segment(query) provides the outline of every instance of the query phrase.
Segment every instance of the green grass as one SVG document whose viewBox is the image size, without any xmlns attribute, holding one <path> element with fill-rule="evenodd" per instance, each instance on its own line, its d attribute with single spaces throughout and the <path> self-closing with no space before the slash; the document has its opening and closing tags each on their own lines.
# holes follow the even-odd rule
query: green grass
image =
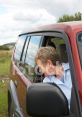
<svg viewBox="0 0 82 117">
<path fill-rule="evenodd" d="M 7 101 L 8 103 L 7 98 L 7 89 L 8 81 L 6 80 L 0 80 L 0 117 L 8 117 L 8 104 Z"/>
<path fill-rule="evenodd" d="M 1 58 L 0 59 L 0 76 L 2 76 L 9 75 L 10 65 L 10 57 L 3 57 Z"/>
<path fill-rule="evenodd" d="M 0 76 L 5 76 L 9 75 L 10 70 L 10 66 L 11 52 L 9 51 L 0 51 Z"/>
<path fill-rule="evenodd" d="M 4 77 L 5 79 L 7 75 L 8 77 L 10 70 L 10 63 L 11 55 L 11 51 L 0 51 L 0 117 L 8 117 L 8 104 L 7 97 L 7 93 L 8 87 L 7 89 L 8 85 L 7 87 L 8 83 L 8 80 L 4 80 Z"/>
</svg>

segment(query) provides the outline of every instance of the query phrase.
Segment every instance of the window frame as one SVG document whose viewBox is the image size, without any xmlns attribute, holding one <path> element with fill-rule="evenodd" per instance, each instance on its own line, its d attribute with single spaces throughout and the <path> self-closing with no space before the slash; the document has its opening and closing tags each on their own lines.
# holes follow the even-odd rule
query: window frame
<svg viewBox="0 0 82 117">
<path fill-rule="evenodd" d="M 76 36 L 76 40 L 78 51 L 79 58 L 80 62 L 81 70 L 82 68 L 82 61 L 80 55 L 79 47 L 78 42 L 78 37 L 80 33 L 81 35 L 82 31 L 81 31 L 77 33 Z"/>
</svg>

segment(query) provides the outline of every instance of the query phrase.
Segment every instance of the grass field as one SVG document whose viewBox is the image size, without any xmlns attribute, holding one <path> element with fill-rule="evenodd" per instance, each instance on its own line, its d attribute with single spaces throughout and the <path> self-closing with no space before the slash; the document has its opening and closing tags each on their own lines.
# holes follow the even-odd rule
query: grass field
<svg viewBox="0 0 82 117">
<path fill-rule="evenodd" d="M 11 51 L 0 51 L 0 77 L 2 77 L 8 75 L 9 75 L 10 67 L 10 63 L 11 55 Z"/>
<path fill-rule="evenodd" d="M 8 117 L 8 109 L 7 96 L 7 89 L 8 91 L 7 86 L 8 88 L 7 84 L 8 86 L 8 80 L 4 80 L 4 78 L 8 77 L 10 69 L 10 63 L 11 55 L 11 51 L 0 51 L 0 117 Z"/>
<path fill-rule="evenodd" d="M 8 80 L 0 80 L 0 117 L 8 117 L 8 104 L 7 101 L 8 103 L 7 98 L 7 90 Z"/>
</svg>

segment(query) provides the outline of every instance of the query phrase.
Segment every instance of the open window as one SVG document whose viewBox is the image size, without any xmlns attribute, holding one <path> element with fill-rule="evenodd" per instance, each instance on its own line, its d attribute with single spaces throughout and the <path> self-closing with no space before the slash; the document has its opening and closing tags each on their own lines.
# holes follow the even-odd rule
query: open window
<svg viewBox="0 0 82 117">
<path fill-rule="evenodd" d="M 66 49 L 66 45 L 63 38 L 56 37 L 52 36 L 44 36 L 45 42 L 43 45 L 44 46 L 51 46 L 55 48 L 57 52 L 60 57 L 62 63 L 67 63 L 68 62 L 68 58 Z"/>
</svg>

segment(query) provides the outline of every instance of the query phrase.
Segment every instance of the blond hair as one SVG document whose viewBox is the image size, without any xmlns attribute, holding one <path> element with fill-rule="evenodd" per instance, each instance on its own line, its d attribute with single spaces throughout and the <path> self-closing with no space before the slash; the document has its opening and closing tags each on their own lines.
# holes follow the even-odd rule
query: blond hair
<svg viewBox="0 0 82 117">
<path fill-rule="evenodd" d="M 56 62 L 59 61 L 60 64 L 60 59 L 57 53 L 56 54 L 56 49 L 53 47 L 49 47 L 51 46 L 47 47 L 41 47 L 38 51 L 35 58 L 35 60 L 36 64 L 38 59 L 39 60 L 44 64 L 48 63 L 47 62 L 47 60 L 51 60 L 54 66 L 55 64 L 56 66 Z"/>
</svg>

